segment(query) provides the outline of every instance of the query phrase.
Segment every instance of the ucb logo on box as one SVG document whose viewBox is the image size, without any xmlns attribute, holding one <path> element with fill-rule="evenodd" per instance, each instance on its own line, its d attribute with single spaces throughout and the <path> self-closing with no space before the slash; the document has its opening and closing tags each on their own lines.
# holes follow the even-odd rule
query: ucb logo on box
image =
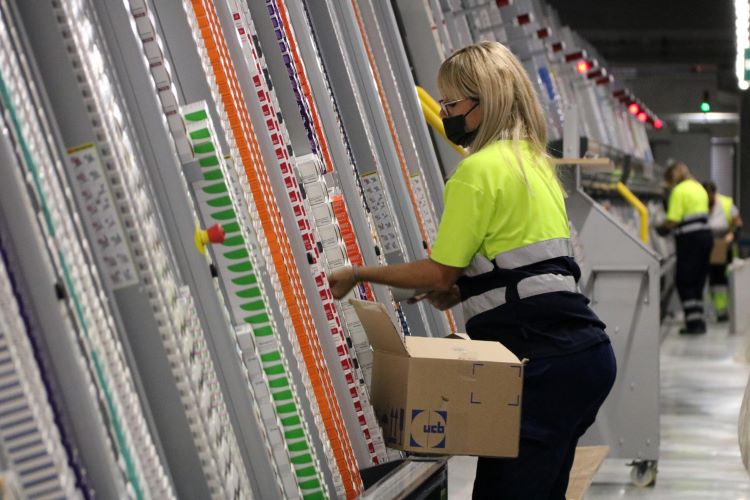
<svg viewBox="0 0 750 500">
<path fill-rule="evenodd" d="M 434 410 L 412 409 L 411 415 L 410 436 L 410 446 L 415 447 L 435 449 L 445 449 L 446 443 L 447 410 Z"/>
</svg>

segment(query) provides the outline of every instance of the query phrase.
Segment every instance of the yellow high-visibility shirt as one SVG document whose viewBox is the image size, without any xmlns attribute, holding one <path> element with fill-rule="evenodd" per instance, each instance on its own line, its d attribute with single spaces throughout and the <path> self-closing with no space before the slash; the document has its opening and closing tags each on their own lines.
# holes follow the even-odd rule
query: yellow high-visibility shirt
<svg viewBox="0 0 750 500">
<path fill-rule="evenodd" d="M 735 206 L 731 197 L 717 193 L 718 200 L 721 204 L 724 213 L 728 224 L 731 226 L 733 220 L 739 213 L 737 207 Z"/>
<path fill-rule="evenodd" d="M 669 198 L 668 207 L 667 220 L 678 223 L 683 221 L 686 217 L 700 214 L 704 214 L 708 215 L 708 194 L 705 189 L 700 183 L 693 179 L 685 179 L 673 188 Z"/>
<path fill-rule="evenodd" d="M 444 195 L 444 209 L 435 243 L 432 248 L 431 259 L 442 264 L 455 267 L 467 267 L 477 252 L 492 260 L 497 254 L 538 242 L 555 238 L 569 238 L 570 234 L 563 192 L 551 168 L 546 165 L 546 159 L 533 152 L 527 142 L 519 141 L 517 145 L 518 156 L 514 153 L 512 140 L 502 140 L 489 145 L 464 159 L 446 185 Z M 519 156 L 523 164 L 523 171 L 518 161 Z"/>
</svg>

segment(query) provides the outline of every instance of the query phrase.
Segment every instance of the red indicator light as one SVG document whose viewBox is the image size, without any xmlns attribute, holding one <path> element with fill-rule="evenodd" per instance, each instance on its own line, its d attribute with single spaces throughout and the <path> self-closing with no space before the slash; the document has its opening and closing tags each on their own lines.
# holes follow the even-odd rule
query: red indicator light
<svg viewBox="0 0 750 500">
<path fill-rule="evenodd" d="M 635 103 L 631 103 L 628 107 L 628 112 L 633 115 L 637 115 L 639 113 L 640 109 L 639 105 Z"/>
<path fill-rule="evenodd" d="M 539 39 L 543 39 L 547 38 L 550 34 L 550 33 L 549 29 L 545 28 L 541 28 L 543 29 L 537 30 L 537 36 Z"/>
<path fill-rule="evenodd" d="M 508 6 L 510 4 L 510 0 L 496 0 L 496 4 L 498 8 L 500 8 Z"/>
<path fill-rule="evenodd" d="M 648 116 L 645 112 L 641 112 L 637 114 L 637 119 L 641 122 L 643 123 L 647 121 L 648 117 Z"/>
<path fill-rule="evenodd" d="M 558 52 L 562 51 L 564 47 L 562 42 L 557 42 L 552 44 L 552 48 L 553 52 Z"/>
<path fill-rule="evenodd" d="M 662 129 L 663 127 L 663 121 L 659 119 L 656 119 L 653 124 L 653 127 L 656 129 Z"/>
<path fill-rule="evenodd" d="M 581 60 L 576 63 L 576 71 L 580 74 L 586 74 L 592 67 L 592 63 L 588 61 L 584 60 Z"/>
<path fill-rule="evenodd" d="M 517 21 L 519 26 L 522 26 L 530 23 L 531 22 L 531 18 L 530 14 L 523 14 L 518 16 L 517 17 Z"/>
</svg>

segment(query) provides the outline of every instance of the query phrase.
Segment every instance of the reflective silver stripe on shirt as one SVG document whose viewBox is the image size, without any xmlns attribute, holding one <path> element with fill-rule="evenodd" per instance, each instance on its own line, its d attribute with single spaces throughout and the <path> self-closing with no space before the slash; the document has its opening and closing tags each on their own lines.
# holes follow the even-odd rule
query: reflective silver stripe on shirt
<svg viewBox="0 0 750 500">
<path fill-rule="evenodd" d="M 465 268 L 463 274 L 468 277 L 472 277 L 476 276 L 492 271 L 494 268 L 492 262 L 483 255 L 479 254 L 476 254 L 467 268 Z"/>
<path fill-rule="evenodd" d="M 709 230 L 710 228 L 709 224 L 704 221 L 697 221 L 699 222 L 694 222 L 679 226 L 675 231 L 675 234 L 680 235 L 698 231 L 703 230 Z"/>
<path fill-rule="evenodd" d="M 465 322 L 477 315 L 502 305 L 506 304 L 506 287 L 502 287 L 493 289 L 465 300 L 462 302 L 464 318 Z"/>
<path fill-rule="evenodd" d="M 708 222 L 708 213 L 699 213 L 684 217 L 681 222 L 675 230 L 676 235 L 684 234 L 702 230 L 710 229 Z"/>
<path fill-rule="evenodd" d="M 567 292 L 578 293 L 578 288 L 574 277 L 549 273 L 528 277 L 518 282 L 517 287 L 519 298 L 524 299 L 547 293 L 560 292 Z M 466 321 L 477 315 L 500 306 L 506 304 L 506 286 L 488 291 L 470 298 L 463 302 L 463 310 Z"/>
<path fill-rule="evenodd" d="M 537 242 L 496 255 L 494 261 L 501 268 L 508 269 L 512 269 L 559 257 L 570 257 L 573 255 L 572 250 L 572 246 L 569 238 L 557 238 Z"/>
<path fill-rule="evenodd" d="M 702 320 L 703 318 L 703 313 L 701 312 L 696 312 L 688 314 L 685 317 L 685 321 L 688 322 L 698 320 Z"/>
<path fill-rule="evenodd" d="M 518 282 L 517 287 L 519 298 L 523 299 L 546 293 L 557 292 L 578 292 L 578 288 L 573 276 L 567 276 L 556 274 L 543 274 L 539 275 L 533 276 L 524 279 Z"/>
</svg>

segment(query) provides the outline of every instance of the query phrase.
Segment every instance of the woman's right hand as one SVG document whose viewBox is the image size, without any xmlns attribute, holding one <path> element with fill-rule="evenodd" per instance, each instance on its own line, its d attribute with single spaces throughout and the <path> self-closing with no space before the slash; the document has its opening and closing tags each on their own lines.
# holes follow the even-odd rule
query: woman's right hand
<svg viewBox="0 0 750 500">
<path fill-rule="evenodd" d="M 340 300 L 352 290 L 356 284 L 353 268 L 347 267 L 332 272 L 327 276 L 332 295 L 335 299 Z"/>
</svg>

